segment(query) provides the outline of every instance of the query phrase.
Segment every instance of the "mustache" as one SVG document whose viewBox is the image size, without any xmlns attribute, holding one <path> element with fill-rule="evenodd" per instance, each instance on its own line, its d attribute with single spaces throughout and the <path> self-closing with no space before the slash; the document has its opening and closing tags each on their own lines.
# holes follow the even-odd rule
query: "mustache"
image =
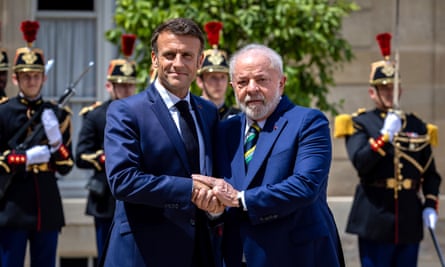
<svg viewBox="0 0 445 267">
<path fill-rule="evenodd" d="M 264 101 L 265 99 L 266 98 L 262 95 L 258 95 L 254 96 L 246 95 L 245 99 L 244 100 L 245 103 L 252 101 Z"/>
</svg>

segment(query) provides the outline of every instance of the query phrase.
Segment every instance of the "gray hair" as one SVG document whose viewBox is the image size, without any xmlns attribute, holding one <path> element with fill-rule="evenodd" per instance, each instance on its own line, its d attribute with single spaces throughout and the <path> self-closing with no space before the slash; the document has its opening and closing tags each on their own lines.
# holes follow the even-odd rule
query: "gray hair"
<svg viewBox="0 0 445 267">
<path fill-rule="evenodd" d="M 253 43 L 245 46 L 239 50 L 237 51 L 231 56 L 229 64 L 230 79 L 233 80 L 234 71 L 234 67 L 240 56 L 250 52 L 255 51 L 255 54 L 261 54 L 265 56 L 270 60 L 271 66 L 273 68 L 279 71 L 280 74 L 283 74 L 283 61 L 281 56 L 274 50 L 264 45 L 260 44 Z"/>
</svg>

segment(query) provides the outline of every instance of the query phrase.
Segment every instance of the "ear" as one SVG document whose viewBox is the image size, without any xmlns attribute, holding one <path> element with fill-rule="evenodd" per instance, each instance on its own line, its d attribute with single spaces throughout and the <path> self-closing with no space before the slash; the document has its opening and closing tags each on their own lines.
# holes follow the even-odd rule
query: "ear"
<svg viewBox="0 0 445 267">
<path fill-rule="evenodd" d="M 113 84 L 111 82 L 107 81 L 105 85 L 106 89 L 109 93 L 112 93 L 113 88 Z"/>
<path fill-rule="evenodd" d="M 368 93 L 371 98 L 373 98 L 376 94 L 376 90 L 375 88 L 370 86 L 369 88 L 368 86 Z"/>
<path fill-rule="evenodd" d="M 204 53 L 201 53 L 200 57 L 198 61 L 198 66 L 196 67 L 200 68 L 202 66 L 205 56 L 204 58 Z"/>
<path fill-rule="evenodd" d="M 204 86 L 204 83 L 201 76 L 198 75 L 196 78 L 196 83 L 198 86 L 198 88 L 199 86 L 202 90 Z"/>
<path fill-rule="evenodd" d="M 11 77 L 12 81 L 15 86 L 18 86 L 18 78 L 16 73 L 13 73 Z"/>
<path fill-rule="evenodd" d="M 287 78 L 285 75 L 283 75 L 279 82 L 279 87 L 280 95 L 283 95 L 284 90 Z"/>
<path fill-rule="evenodd" d="M 158 68 L 158 59 L 155 53 L 152 51 L 151 53 L 152 65 L 154 68 Z"/>
</svg>

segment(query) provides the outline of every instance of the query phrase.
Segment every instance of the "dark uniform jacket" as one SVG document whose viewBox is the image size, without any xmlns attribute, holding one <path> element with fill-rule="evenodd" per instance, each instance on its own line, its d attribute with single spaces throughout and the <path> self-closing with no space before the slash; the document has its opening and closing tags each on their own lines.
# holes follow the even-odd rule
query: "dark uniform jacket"
<svg viewBox="0 0 445 267">
<path fill-rule="evenodd" d="M 66 174 L 72 169 L 73 163 L 71 149 L 71 115 L 69 110 L 58 108 L 54 103 L 44 102 L 41 98 L 31 102 L 19 96 L 10 99 L 0 105 L 0 179 L 5 179 L 5 175 L 13 174 L 12 181 L 0 203 L 0 227 L 31 230 L 58 230 L 65 224 L 62 204 L 55 171 L 62 175 Z M 9 141 L 29 119 L 33 114 L 41 109 L 42 105 L 53 108 L 58 115 L 63 142 L 60 148 L 52 153 L 49 163 L 31 165 L 26 167 L 26 156 L 25 151 L 18 151 L 8 145 Z M 34 124 L 17 140 L 19 145 L 29 135 L 41 121 L 39 116 Z M 38 145 L 49 144 L 44 133 L 42 140 Z"/>
<path fill-rule="evenodd" d="M 417 243 L 423 238 L 422 211 L 425 206 L 436 208 L 438 192 L 441 179 L 436 169 L 430 143 L 427 126 L 423 121 L 413 114 L 406 114 L 402 116 L 402 130 L 394 138 L 393 142 L 382 142 L 380 130 L 383 126 L 386 113 L 376 109 L 368 112 L 361 112 L 352 116 L 353 131 L 346 135 L 346 146 L 349 157 L 358 173 L 360 180 L 356 190 L 346 229 L 347 232 L 356 234 L 365 239 L 393 243 Z M 398 168 L 394 168 L 396 159 Z M 400 149 L 393 149 L 396 145 Z M 423 192 L 423 196 L 417 192 Z"/>
<path fill-rule="evenodd" d="M 225 104 L 219 108 L 218 111 L 219 116 L 220 120 L 228 119 L 229 118 L 239 113 L 240 111 L 240 110 L 234 107 L 229 107 Z"/>
<path fill-rule="evenodd" d="M 111 100 L 101 104 L 95 104 L 82 110 L 80 115 L 83 115 L 83 124 L 79 134 L 78 144 L 76 150 L 76 165 L 80 168 L 90 169 L 94 170 L 94 174 L 87 183 L 87 189 L 89 190 L 88 199 L 86 210 L 86 214 L 100 218 L 112 218 L 114 213 L 115 201 L 111 194 L 105 172 L 104 135 L 104 131 L 106 119 L 106 113 Z"/>
</svg>

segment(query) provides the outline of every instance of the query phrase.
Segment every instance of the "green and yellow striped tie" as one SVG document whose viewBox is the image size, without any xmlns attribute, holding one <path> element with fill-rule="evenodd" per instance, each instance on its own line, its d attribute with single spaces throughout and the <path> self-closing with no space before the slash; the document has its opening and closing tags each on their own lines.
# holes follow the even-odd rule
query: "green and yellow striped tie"
<svg viewBox="0 0 445 267">
<path fill-rule="evenodd" d="M 256 143 L 258 139 L 259 133 L 261 129 L 257 123 L 255 121 L 250 127 L 247 134 L 244 145 L 244 154 L 246 166 L 248 166 L 248 165 L 252 158 L 256 145 Z"/>
</svg>

